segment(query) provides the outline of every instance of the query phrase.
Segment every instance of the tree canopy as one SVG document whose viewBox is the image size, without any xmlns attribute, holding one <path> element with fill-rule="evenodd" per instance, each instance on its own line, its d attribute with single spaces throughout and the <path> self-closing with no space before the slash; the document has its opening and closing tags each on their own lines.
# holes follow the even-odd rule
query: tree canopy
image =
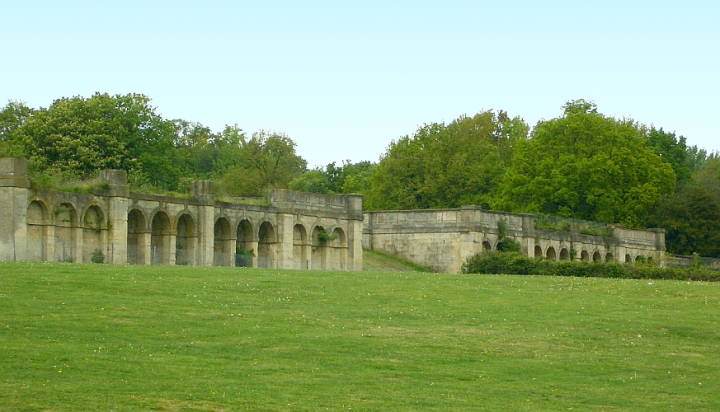
<svg viewBox="0 0 720 412">
<path fill-rule="evenodd" d="M 601 115 L 592 110 L 569 110 L 567 106 L 563 117 L 538 123 L 530 139 L 518 145 L 511 163 L 504 178 L 498 202 L 499 207 L 513 211 L 532 212 L 638 226 L 643 225 L 651 212 L 664 196 L 672 194 L 675 184 L 675 175 L 670 165 L 662 160 L 649 148 L 641 131 L 632 121 L 615 119 Z"/>
<path fill-rule="evenodd" d="M 470 204 L 488 205 L 510 159 L 515 145 L 526 138 L 529 127 L 518 117 L 511 118 L 504 112 L 485 111 L 471 117 L 463 116 L 448 124 L 434 123 L 423 126 L 412 136 L 406 136 L 392 143 L 380 161 L 373 175 L 371 185 L 366 197 L 367 208 L 383 209 L 447 208 Z"/>
</svg>

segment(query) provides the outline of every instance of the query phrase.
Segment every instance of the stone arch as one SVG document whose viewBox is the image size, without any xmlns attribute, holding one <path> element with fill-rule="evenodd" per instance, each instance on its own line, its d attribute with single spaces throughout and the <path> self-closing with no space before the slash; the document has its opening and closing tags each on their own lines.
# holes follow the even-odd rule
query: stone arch
<svg viewBox="0 0 720 412">
<path fill-rule="evenodd" d="M 254 266 L 253 257 L 257 255 L 257 244 L 253 225 L 249 219 L 242 219 L 238 224 L 236 231 L 236 245 L 235 266 L 245 266 L 249 267 Z"/>
<path fill-rule="evenodd" d="M 157 210 L 153 216 L 151 222 L 151 260 L 152 264 L 170 264 L 170 255 L 171 229 L 170 220 L 167 214 L 161 210 Z"/>
<path fill-rule="evenodd" d="M 195 261 L 197 237 L 197 229 L 193 218 L 191 214 L 186 211 L 178 216 L 176 224 L 175 255 L 175 264 L 180 265 L 194 265 Z"/>
<path fill-rule="evenodd" d="M 48 216 L 47 208 L 43 202 L 39 200 L 32 200 L 28 206 L 26 217 L 27 231 L 27 260 L 32 261 L 47 261 Z"/>
<path fill-rule="evenodd" d="M 636 255 L 635 262 L 637 264 L 641 264 L 646 262 L 646 258 L 643 256 L 642 255 L 638 255 L 637 257 Z"/>
<path fill-rule="evenodd" d="M 614 260 L 613 254 L 609 252 L 605 254 L 605 261 L 608 262 L 613 262 Z"/>
<path fill-rule="evenodd" d="M 258 232 L 258 251 L 257 255 L 258 261 L 258 267 L 267 268 L 275 268 L 277 263 L 276 259 L 277 247 L 277 236 L 274 226 L 268 221 L 264 221 L 260 226 Z"/>
<path fill-rule="evenodd" d="M 313 228 L 311 239 L 311 269 L 325 269 L 327 260 L 328 248 L 328 235 L 324 228 L 318 225 Z"/>
<path fill-rule="evenodd" d="M 105 252 L 104 241 L 106 233 L 105 217 L 101 208 L 97 205 L 91 205 L 85 211 L 83 219 L 83 245 L 82 262 L 92 262 L 94 257 L 99 260 L 101 255 L 103 262 L 105 259 Z"/>
<path fill-rule="evenodd" d="M 586 250 L 582 250 L 580 255 L 581 261 L 588 262 L 590 258 L 589 259 L 589 254 Z"/>
<path fill-rule="evenodd" d="M 595 251 L 592 258 L 594 263 L 600 263 L 602 262 L 602 258 L 600 253 L 599 251 Z"/>
<path fill-rule="evenodd" d="M 215 221 L 214 228 L 213 261 L 213 266 L 228 266 L 232 265 L 234 256 L 233 245 L 233 240 L 231 226 L 229 220 L 225 217 L 220 217 Z"/>
<path fill-rule="evenodd" d="M 566 261 L 570 260 L 570 256 L 569 252 L 567 248 L 562 248 L 560 252 L 559 259 L 562 261 Z"/>
<path fill-rule="evenodd" d="M 55 235 L 55 260 L 62 262 L 72 262 L 77 261 L 76 248 L 78 222 L 76 209 L 70 202 L 65 202 L 60 204 L 54 209 L 55 221 L 54 229 Z"/>
<path fill-rule="evenodd" d="M 146 264 L 147 235 L 147 223 L 146 218 L 142 211 L 138 209 L 133 209 L 128 213 L 127 234 L 127 262 L 130 264 Z"/>
<path fill-rule="evenodd" d="M 556 254 L 555 248 L 551 246 L 547 248 L 546 253 L 546 258 L 549 260 L 554 261 L 557 259 Z"/>
<path fill-rule="evenodd" d="M 492 246 L 490 242 L 486 240 L 482 242 L 482 247 L 484 252 L 487 252 L 492 250 Z"/>
<path fill-rule="evenodd" d="M 345 270 L 347 266 L 347 239 L 344 231 L 341 228 L 337 227 L 332 231 L 329 250 L 330 254 L 328 257 L 328 262 L 326 262 L 326 266 L 331 269 Z"/>
<path fill-rule="evenodd" d="M 293 231 L 293 267 L 299 269 L 308 269 L 309 265 L 308 250 L 307 232 L 303 224 L 294 224 Z"/>
<path fill-rule="evenodd" d="M 633 260 L 630 254 L 626 254 L 625 257 L 625 263 L 628 263 L 629 264 L 633 262 Z"/>
<path fill-rule="evenodd" d="M 534 257 L 541 257 L 543 256 L 542 249 L 539 245 L 536 245 L 534 248 Z"/>
</svg>

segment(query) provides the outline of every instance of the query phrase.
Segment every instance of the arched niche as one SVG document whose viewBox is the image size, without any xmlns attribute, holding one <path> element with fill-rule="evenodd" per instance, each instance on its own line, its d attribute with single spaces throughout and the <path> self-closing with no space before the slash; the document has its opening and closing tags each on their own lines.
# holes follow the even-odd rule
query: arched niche
<svg viewBox="0 0 720 412">
<path fill-rule="evenodd" d="M 233 250 L 233 239 L 231 235 L 231 226 L 229 221 L 226 217 L 221 217 L 216 220 L 214 227 L 213 265 L 217 266 L 230 266 L 234 255 Z"/>
<path fill-rule="evenodd" d="M 55 260 L 61 262 L 72 262 L 76 260 L 76 246 L 78 221 L 76 209 L 71 203 L 60 203 L 54 210 L 54 219 L 55 223 L 54 228 L 55 240 L 54 244 L 55 256 Z"/>
<path fill-rule="evenodd" d="M 592 259 L 594 263 L 600 263 L 602 262 L 602 258 L 600 253 L 599 251 L 595 251 L 593 254 Z"/>
<path fill-rule="evenodd" d="M 293 266 L 298 269 L 308 269 L 309 264 L 308 249 L 307 232 L 303 224 L 295 224 L 293 228 Z"/>
<path fill-rule="evenodd" d="M 252 223 L 247 219 L 242 219 L 239 223 L 236 230 L 236 237 L 237 241 L 236 245 L 235 264 L 237 266 L 245 266 L 249 267 L 253 266 L 253 261 L 257 256 L 257 247 L 254 229 Z"/>
<path fill-rule="evenodd" d="M 48 215 L 47 208 L 43 202 L 38 200 L 33 200 L 28 206 L 26 218 L 27 230 L 27 254 L 26 259 L 30 261 L 43 261 L 47 260 Z"/>
<path fill-rule="evenodd" d="M 608 262 L 613 262 L 614 260 L 613 254 L 611 253 L 606 253 L 605 257 L 605 261 Z"/>
<path fill-rule="evenodd" d="M 260 225 L 258 233 L 258 252 L 257 256 L 258 260 L 258 267 L 265 268 L 275 268 L 277 264 L 276 259 L 277 237 L 275 229 L 271 223 L 266 221 Z"/>
<path fill-rule="evenodd" d="M 330 237 L 330 256 L 328 256 L 328 261 L 325 265 L 330 269 L 346 270 L 347 266 L 347 256 L 348 252 L 347 247 L 347 238 L 344 231 L 339 227 L 334 229 Z"/>
<path fill-rule="evenodd" d="M 582 250 L 581 253 L 581 261 L 588 262 L 590 258 L 589 255 L 589 254 L 586 250 Z"/>
<path fill-rule="evenodd" d="M 104 213 L 100 207 L 96 205 L 91 205 L 85 212 L 83 219 L 83 247 L 82 262 L 88 262 L 101 263 L 105 261 L 105 241 L 106 229 Z"/>
<path fill-rule="evenodd" d="M 534 248 L 534 257 L 541 257 L 543 256 L 542 249 L 539 245 L 536 245 Z"/>
<path fill-rule="evenodd" d="M 311 269 L 327 269 L 326 265 L 328 252 L 328 245 L 330 234 L 326 232 L 322 226 L 315 226 L 311 236 Z"/>
<path fill-rule="evenodd" d="M 151 260 L 152 264 L 170 264 L 170 237 L 171 231 L 170 220 L 167 214 L 163 211 L 157 211 L 152 219 L 151 226 Z"/>
<path fill-rule="evenodd" d="M 147 227 L 146 218 L 142 211 L 134 209 L 128 213 L 127 234 L 127 262 L 130 264 L 143 264 L 146 262 L 147 234 Z"/>
<path fill-rule="evenodd" d="M 180 265 L 195 265 L 196 245 L 197 237 L 196 226 L 193 217 L 188 213 L 183 213 L 177 220 L 176 227 L 175 250 L 175 264 Z"/>
<path fill-rule="evenodd" d="M 560 252 L 560 260 L 562 261 L 566 261 L 570 260 L 570 255 L 567 248 L 562 248 Z"/>
<path fill-rule="evenodd" d="M 488 252 L 492 250 L 492 246 L 490 242 L 486 240 L 482 242 L 482 247 L 484 252 Z"/>
<path fill-rule="evenodd" d="M 556 252 L 554 248 L 554 247 L 550 246 L 546 251 L 546 257 L 548 260 L 555 261 L 557 257 L 556 256 Z"/>
</svg>

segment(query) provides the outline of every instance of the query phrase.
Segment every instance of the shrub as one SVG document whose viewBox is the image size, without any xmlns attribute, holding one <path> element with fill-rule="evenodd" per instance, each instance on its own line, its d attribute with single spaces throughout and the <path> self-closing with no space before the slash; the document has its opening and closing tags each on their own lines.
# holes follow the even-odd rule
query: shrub
<svg viewBox="0 0 720 412">
<path fill-rule="evenodd" d="M 513 239 L 506 237 L 499 241 L 496 247 L 498 251 L 505 252 L 520 252 L 521 248 L 520 243 Z"/>
<path fill-rule="evenodd" d="M 252 263 L 252 259 L 255 255 L 253 250 L 247 250 L 237 246 L 235 257 L 235 266 L 240 267 L 249 267 Z"/>
<path fill-rule="evenodd" d="M 462 266 L 462 273 L 495 274 L 544 275 L 584 277 L 624 278 L 633 279 L 659 279 L 720 281 L 720 271 L 704 268 L 666 268 L 645 264 L 596 263 L 572 261 L 554 262 L 539 258 L 529 258 L 518 252 L 488 252 L 474 255 L 468 259 Z"/>
<path fill-rule="evenodd" d="M 91 262 L 100 264 L 104 263 L 104 255 L 100 249 L 95 249 L 92 254 L 90 258 Z"/>
</svg>

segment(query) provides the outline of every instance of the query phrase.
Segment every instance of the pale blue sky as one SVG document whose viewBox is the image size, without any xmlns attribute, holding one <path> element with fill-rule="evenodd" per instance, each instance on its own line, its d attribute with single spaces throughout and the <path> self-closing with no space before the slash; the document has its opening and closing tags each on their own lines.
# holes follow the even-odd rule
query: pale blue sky
<svg viewBox="0 0 720 412">
<path fill-rule="evenodd" d="M 299 152 L 312 166 L 345 159 L 376 161 L 391 141 L 428 122 L 448 120 L 487 109 L 502 109 L 531 123 L 558 116 L 565 101 L 579 97 L 595 101 L 603 113 L 619 117 L 626 116 L 685 135 L 689 142 L 711 151 L 720 150 L 720 7 L 713 1 L 439 1 L 292 2 L 288 1 L 142 1 L 3 1 L 0 10 L 0 35 L 2 39 L 0 105 L 11 99 L 45 107 L 60 96 L 139 92 L 150 96 L 163 116 L 201 122 L 216 130 L 234 122 L 249 133 L 262 129 L 284 132 L 297 142 Z"/>
</svg>

